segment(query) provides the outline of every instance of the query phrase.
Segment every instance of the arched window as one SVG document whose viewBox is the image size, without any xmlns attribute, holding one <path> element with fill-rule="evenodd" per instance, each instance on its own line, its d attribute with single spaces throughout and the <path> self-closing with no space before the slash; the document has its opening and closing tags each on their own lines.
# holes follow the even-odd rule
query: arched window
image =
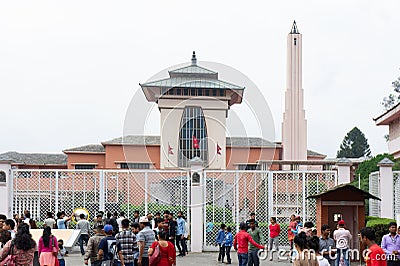
<svg viewBox="0 0 400 266">
<path fill-rule="evenodd" d="M 194 106 L 187 106 L 184 110 L 181 121 L 179 139 L 179 167 L 188 168 L 189 166 L 189 160 L 195 157 L 200 157 L 204 163 L 204 167 L 208 165 L 208 154 L 207 135 L 207 131 L 206 124 L 202 108 Z M 198 143 L 198 148 L 196 147 L 194 139 L 197 139 Z"/>
<path fill-rule="evenodd" d="M 6 181 L 6 173 L 5 172 L 0 170 L 0 183 L 5 183 Z"/>
</svg>

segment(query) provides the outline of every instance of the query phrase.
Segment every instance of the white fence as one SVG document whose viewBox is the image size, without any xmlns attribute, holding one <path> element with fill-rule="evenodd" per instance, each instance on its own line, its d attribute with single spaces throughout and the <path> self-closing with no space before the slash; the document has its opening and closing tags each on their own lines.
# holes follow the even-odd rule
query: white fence
<svg viewBox="0 0 400 266">
<path fill-rule="evenodd" d="M 124 170 L 19 170 L 12 170 L 13 199 L 11 208 L 14 213 L 20 214 L 25 210 L 29 210 L 33 218 L 39 221 L 44 221 L 47 211 L 55 212 L 63 210 L 69 213 L 79 206 L 88 209 L 92 217 L 100 210 L 114 212 L 123 210 L 131 219 L 134 210 L 139 210 L 141 214 L 160 212 L 167 209 L 175 213 L 179 210 L 183 210 L 190 222 L 190 171 Z M 315 199 L 307 199 L 307 197 L 324 191 L 335 186 L 337 182 L 336 172 L 332 171 L 217 171 L 205 170 L 203 174 L 204 210 L 204 250 L 212 249 L 218 229 L 221 223 L 231 226 L 234 234 L 237 230 L 240 222 L 247 220 L 250 212 L 255 212 L 261 229 L 266 239 L 268 232 L 268 221 L 270 216 L 275 216 L 282 227 L 281 244 L 286 245 L 287 238 L 286 233 L 290 214 L 300 215 L 306 221 L 316 222 L 316 212 Z"/>
<path fill-rule="evenodd" d="M 400 215 L 400 171 L 393 171 L 393 218 L 396 218 L 399 213 Z M 379 198 L 381 197 L 381 180 L 380 176 L 379 171 L 369 174 L 369 193 Z M 380 216 L 381 212 L 381 201 L 373 199 L 369 199 L 369 216 Z"/>
</svg>

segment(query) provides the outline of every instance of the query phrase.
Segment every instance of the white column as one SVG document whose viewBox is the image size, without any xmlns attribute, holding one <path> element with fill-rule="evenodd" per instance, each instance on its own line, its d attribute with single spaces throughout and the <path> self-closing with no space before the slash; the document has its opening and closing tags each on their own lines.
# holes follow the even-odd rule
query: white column
<svg viewBox="0 0 400 266">
<path fill-rule="evenodd" d="M 0 178 L 3 180 L 0 180 L 0 195 L 2 195 L 2 202 L 0 205 L 0 214 L 4 214 L 8 217 L 12 217 L 13 211 L 12 201 L 13 193 L 13 181 L 11 177 L 11 163 L 9 162 L 0 162 Z M 5 175 L 5 180 L 3 179 L 4 177 Z"/>
<path fill-rule="evenodd" d="M 350 168 L 351 170 L 352 163 L 349 159 L 345 158 L 339 158 L 336 164 L 338 169 L 338 185 L 345 184 L 347 184 L 351 182 L 351 173 Z"/>
<path fill-rule="evenodd" d="M 392 166 L 395 164 L 391 161 L 387 157 L 378 163 L 380 176 L 380 182 L 381 196 L 380 194 L 381 202 L 381 209 L 380 218 L 390 218 L 392 219 L 397 217 L 394 216 L 393 202 L 394 203 L 393 179 L 393 175 Z"/>
<path fill-rule="evenodd" d="M 190 234 L 191 238 L 190 240 L 191 248 L 191 252 L 202 252 L 203 248 L 203 238 L 204 222 L 203 207 L 204 203 L 203 194 L 203 189 L 202 185 L 206 186 L 206 182 L 203 179 L 203 163 L 201 159 L 196 157 L 190 161 L 191 171 L 191 205 L 190 228 Z M 195 182 L 198 180 L 193 180 L 193 175 L 197 173 L 201 176 L 199 182 Z"/>
</svg>

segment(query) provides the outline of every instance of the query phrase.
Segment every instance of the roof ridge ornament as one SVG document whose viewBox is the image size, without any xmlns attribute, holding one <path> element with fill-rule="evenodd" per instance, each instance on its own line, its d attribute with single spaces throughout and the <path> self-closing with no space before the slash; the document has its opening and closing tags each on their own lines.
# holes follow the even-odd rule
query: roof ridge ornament
<svg viewBox="0 0 400 266">
<path fill-rule="evenodd" d="M 292 28 L 290 34 L 300 34 L 297 27 L 296 21 L 294 20 Z"/>
<path fill-rule="evenodd" d="M 193 51 L 192 57 L 191 62 L 192 60 L 192 66 L 196 66 L 197 65 L 197 61 L 195 51 Z"/>
</svg>

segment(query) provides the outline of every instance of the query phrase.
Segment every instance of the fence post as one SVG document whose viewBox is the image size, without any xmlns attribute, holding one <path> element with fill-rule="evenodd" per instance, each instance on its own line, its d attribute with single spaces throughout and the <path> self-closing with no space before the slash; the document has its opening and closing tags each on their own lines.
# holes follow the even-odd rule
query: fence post
<svg viewBox="0 0 400 266">
<path fill-rule="evenodd" d="M 268 214 L 269 218 L 273 216 L 274 216 L 274 209 L 273 192 L 273 172 L 271 171 L 269 172 L 268 173 L 268 180 L 267 178 L 268 186 Z"/>
<path fill-rule="evenodd" d="M 351 180 L 350 179 L 352 162 L 349 159 L 345 158 L 341 158 L 339 159 L 338 159 L 336 164 L 338 169 L 338 185 L 350 183 Z"/>
<path fill-rule="evenodd" d="M 57 214 L 59 210 L 59 172 L 57 169 L 55 177 L 55 213 Z"/>
<path fill-rule="evenodd" d="M 378 163 L 379 168 L 380 180 L 380 188 L 381 196 L 380 194 L 381 202 L 381 209 L 380 218 L 388 218 L 395 219 L 394 210 L 395 210 L 394 201 L 394 192 L 393 177 L 393 173 L 392 168 L 394 164 L 392 161 L 387 158 L 385 158 Z"/>
<path fill-rule="evenodd" d="M 146 170 L 145 175 L 145 200 L 144 198 L 145 202 L 145 214 L 143 215 L 147 215 L 148 211 L 148 173 Z"/>
<path fill-rule="evenodd" d="M 236 211 L 235 219 L 236 227 L 236 232 L 239 232 L 239 174 L 238 170 L 236 170 L 235 175 L 235 180 L 236 196 L 235 203 L 236 207 L 235 211 Z"/>
<path fill-rule="evenodd" d="M 203 171 L 203 177 L 202 181 L 203 191 L 203 219 L 204 223 L 203 230 L 203 249 L 206 245 L 207 247 L 207 224 L 208 226 L 207 217 L 207 176 L 207 172 L 205 171 Z M 189 171 L 188 176 L 189 174 L 189 179 L 191 178 L 190 175 L 191 175 Z M 193 202 L 191 202 L 192 207 L 193 206 Z M 189 186 L 189 189 L 191 189 L 191 186 Z"/>
<path fill-rule="evenodd" d="M 306 219 L 306 181 L 305 174 L 306 173 L 302 172 L 302 211 L 303 221 L 306 221 L 307 217 Z"/>
<path fill-rule="evenodd" d="M 14 172 L 11 167 L 11 164 L 8 173 L 9 171 L 9 177 L 6 181 L 8 185 L 8 206 L 8 217 L 13 217 L 13 213 L 14 193 Z"/>
<path fill-rule="evenodd" d="M 99 209 L 105 211 L 105 185 L 104 170 L 100 170 L 99 175 Z"/>
<path fill-rule="evenodd" d="M 191 233 L 190 231 L 191 238 L 191 252 L 203 252 L 203 242 L 204 244 L 203 233 L 200 228 L 204 228 L 204 224 L 207 221 L 203 221 L 204 209 L 202 208 L 206 208 L 204 200 L 203 189 L 201 185 L 204 181 L 207 185 L 207 182 L 202 179 L 204 179 L 203 162 L 199 157 L 195 157 L 189 162 L 191 169 L 191 222 L 190 220 L 191 228 Z"/>
</svg>

